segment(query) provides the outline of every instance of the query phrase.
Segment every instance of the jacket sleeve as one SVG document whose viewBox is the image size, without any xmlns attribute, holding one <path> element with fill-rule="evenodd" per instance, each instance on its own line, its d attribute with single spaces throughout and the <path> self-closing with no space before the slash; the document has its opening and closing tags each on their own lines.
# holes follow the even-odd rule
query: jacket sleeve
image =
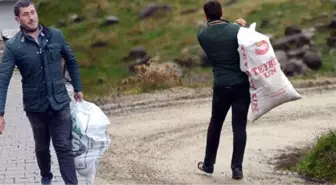
<svg viewBox="0 0 336 185">
<path fill-rule="evenodd" d="M 71 48 L 67 42 L 66 41 L 61 31 L 59 31 L 61 36 L 62 42 L 62 48 L 61 53 L 65 61 L 65 65 L 66 65 L 68 71 L 71 78 L 73 87 L 75 92 L 78 92 L 82 91 L 82 86 L 80 76 L 79 66 L 77 61 L 73 53 Z"/>
<path fill-rule="evenodd" d="M 7 96 L 8 87 L 15 67 L 15 61 L 14 56 L 12 52 L 6 44 L 5 43 L 3 58 L 2 56 L 2 61 L 0 64 L 0 115 L 4 116 L 6 102 Z"/>
</svg>

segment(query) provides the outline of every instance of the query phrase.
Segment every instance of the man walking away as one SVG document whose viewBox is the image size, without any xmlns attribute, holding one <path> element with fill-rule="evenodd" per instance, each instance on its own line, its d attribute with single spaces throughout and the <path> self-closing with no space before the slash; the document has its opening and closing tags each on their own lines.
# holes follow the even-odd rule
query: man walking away
<svg viewBox="0 0 336 185">
<path fill-rule="evenodd" d="M 249 84 L 247 75 L 240 70 L 237 35 L 240 27 L 238 24 L 245 26 L 246 22 L 242 19 L 235 20 L 237 24 L 232 24 L 227 21 L 221 19 L 222 15 L 222 8 L 220 3 L 216 0 L 205 3 L 203 7 L 207 20 L 207 27 L 202 30 L 198 35 L 198 39 L 201 46 L 212 63 L 214 80 L 213 88 L 212 111 L 211 118 L 208 129 L 207 136 L 205 155 L 204 161 L 198 163 L 198 168 L 202 171 L 208 173 L 213 173 L 219 144 L 222 126 L 228 111 L 232 106 L 232 127 L 234 139 L 233 144 L 233 151 L 231 163 L 232 179 L 239 179 L 243 178 L 242 166 L 246 142 L 246 127 L 249 104 L 250 105 Z"/>
<path fill-rule="evenodd" d="M 74 162 L 74 157 L 71 152 L 71 132 L 72 126 L 71 115 L 69 106 L 70 98 L 67 92 L 63 75 L 61 63 L 61 58 L 65 59 L 68 71 L 71 77 L 75 92 L 75 99 L 80 102 L 83 98 L 82 89 L 78 64 L 72 52 L 70 47 L 65 40 L 60 30 L 53 28 L 49 28 L 38 23 L 38 16 L 34 4 L 29 0 L 18 0 L 14 7 L 14 13 L 16 19 L 20 25 L 20 31 L 6 42 L 0 69 L 0 134 L 4 131 L 5 124 L 4 115 L 8 86 L 15 67 L 16 65 L 22 76 L 23 99 L 24 109 L 31 125 L 34 137 L 36 157 L 40 171 L 42 184 L 50 184 L 53 177 L 51 170 L 50 143 L 51 138 L 56 152 L 59 164 L 61 175 L 66 184 L 78 184 Z"/>
</svg>

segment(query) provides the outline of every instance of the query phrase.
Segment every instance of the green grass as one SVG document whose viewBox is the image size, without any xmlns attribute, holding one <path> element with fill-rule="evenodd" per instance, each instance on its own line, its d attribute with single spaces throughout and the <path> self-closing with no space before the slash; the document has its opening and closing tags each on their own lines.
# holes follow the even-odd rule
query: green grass
<svg viewBox="0 0 336 185">
<path fill-rule="evenodd" d="M 336 135 L 334 131 L 330 131 L 318 137 L 313 145 L 301 148 L 293 148 L 288 152 L 276 158 L 278 159 L 276 166 L 276 169 L 287 170 L 291 171 L 296 172 L 302 177 L 310 181 L 315 181 L 336 183 Z"/>
<path fill-rule="evenodd" d="M 56 26 L 59 20 L 68 21 L 68 16 L 75 13 L 86 18 L 82 23 L 70 23 L 65 27 L 61 28 L 67 40 L 73 49 L 75 55 L 79 62 L 85 92 L 88 98 L 95 96 L 104 96 L 116 93 L 121 81 L 129 77 L 128 66 L 135 61 L 127 62 L 120 60 L 127 55 L 130 49 L 138 45 L 143 45 L 150 56 L 159 56 L 164 61 L 171 61 L 181 56 L 182 49 L 193 45 L 198 45 L 196 34 L 198 29 L 197 23 L 205 20 L 202 8 L 204 0 L 175 0 L 167 1 L 161 0 L 156 2 L 168 2 L 173 8 L 173 12 L 165 16 L 160 16 L 144 20 L 139 20 L 139 11 L 151 0 L 98 0 L 94 1 L 84 0 L 71 1 L 55 0 L 41 0 L 38 9 L 40 22 L 48 26 Z M 241 0 L 236 4 L 224 8 L 224 17 L 232 21 L 240 17 L 246 18 L 249 23 L 257 21 L 257 30 L 266 33 L 271 33 L 278 37 L 282 35 L 285 26 L 294 24 L 303 27 L 309 27 L 316 22 L 325 21 L 329 18 L 307 22 L 301 21 L 316 15 L 320 15 L 322 10 L 331 16 L 334 10 L 331 2 L 320 0 L 261 0 L 255 1 Z M 326 42 L 327 31 L 318 31 L 316 41 L 323 55 L 324 62 L 323 69 L 317 74 L 324 75 L 329 75 L 333 73 L 333 56 L 327 53 Z M 193 74 L 207 76 L 211 75 L 211 69 L 186 69 L 186 74 L 183 81 L 188 83 L 183 85 L 190 86 L 209 85 L 212 81 L 202 82 L 188 80 Z M 109 26 L 101 26 L 101 23 L 106 15 L 116 15 L 120 20 L 120 24 Z M 266 17 L 271 20 L 270 25 L 259 29 L 260 20 Z M 107 46 L 93 49 L 90 45 L 98 41 L 105 41 Z M 181 16 L 180 12 L 190 8 L 198 8 L 196 12 Z M 159 84 L 145 88 L 131 87 L 137 89 L 143 89 L 147 91 L 151 89 L 162 88 Z M 278 16 L 275 12 L 282 12 L 283 16 Z M 143 92 L 136 90 L 126 90 L 130 92 Z"/>
<path fill-rule="evenodd" d="M 301 159 L 296 165 L 291 167 L 291 169 L 297 172 L 307 178 L 331 182 L 336 184 L 336 167 L 335 169 L 336 163 L 336 135 L 333 131 L 320 137 L 319 137 L 316 143 Z"/>
</svg>

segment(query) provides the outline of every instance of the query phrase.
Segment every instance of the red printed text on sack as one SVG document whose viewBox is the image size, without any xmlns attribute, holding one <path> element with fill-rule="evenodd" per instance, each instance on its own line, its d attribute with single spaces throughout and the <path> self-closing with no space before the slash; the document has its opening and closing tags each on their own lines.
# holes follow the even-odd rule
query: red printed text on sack
<svg viewBox="0 0 336 185">
<path fill-rule="evenodd" d="M 260 74 L 264 76 L 266 78 L 268 78 L 274 75 L 277 71 L 276 64 L 277 66 L 278 62 L 276 58 L 272 58 L 274 59 L 267 61 L 267 62 L 260 65 L 251 69 L 251 72 L 255 75 L 260 75 Z"/>
<path fill-rule="evenodd" d="M 255 93 L 253 93 L 251 97 L 252 109 L 253 112 L 258 112 L 259 111 L 258 102 L 257 94 Z"/>
</svg>

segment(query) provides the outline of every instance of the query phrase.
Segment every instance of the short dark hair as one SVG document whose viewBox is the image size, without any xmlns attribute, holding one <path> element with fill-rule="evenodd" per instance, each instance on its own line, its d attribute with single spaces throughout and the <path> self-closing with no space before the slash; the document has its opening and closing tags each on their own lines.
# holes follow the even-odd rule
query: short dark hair
<svg viewBox="0 0 336 185">
<path fill-rule="evenodd" d="M 208 19 L 213 20 L 217 20 L 221 18 L 222 14 L 222 7 L 220 3 L 216 0 L 209 0 L 209 1 L 205 3 L 203 7 L 205 15 L 206 15 Z"/>
<path fill-rule="evenodd" d="M 19 16 L 20 12 L 20 8 L 29 7 L 27 6 L 34 5 L 32 1 L 30 0 L 19 0 L 15 3 L 14 8 L 14 12 L 15 16 Z"/>
</svg>

